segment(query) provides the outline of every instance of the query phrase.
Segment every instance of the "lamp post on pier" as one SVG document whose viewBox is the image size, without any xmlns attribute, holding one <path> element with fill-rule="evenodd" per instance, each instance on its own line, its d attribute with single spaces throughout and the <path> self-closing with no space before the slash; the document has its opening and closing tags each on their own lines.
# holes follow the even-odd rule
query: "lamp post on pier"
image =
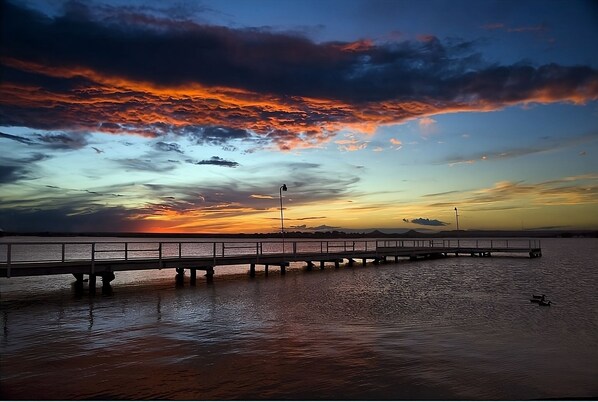
<svg viewBox="0 0 598 402">
<path fill-rule="evenodd" d="M 282 243 L 283 255 L 283 259 L 284 257 L 285 249 L 284 228 L 283 204 L 282 193 L 282 191 L 287 191 L 287 187 L 285 183 L 280 187 L 279 191 L 280 197 L 280 207 L 281 225 Z"/>
<path fill-rule="evenodd" d="M 456 217 L 456 223 L 457 231 L 459 231 L 459 218 L 458 211 L 457 207 L 454 208 Z"/>
</svg>

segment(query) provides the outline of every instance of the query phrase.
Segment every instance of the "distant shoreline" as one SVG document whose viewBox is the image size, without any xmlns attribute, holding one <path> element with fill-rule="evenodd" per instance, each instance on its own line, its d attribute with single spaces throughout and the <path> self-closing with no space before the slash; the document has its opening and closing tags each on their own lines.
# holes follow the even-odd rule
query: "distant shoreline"
<svg viewBox="0 0 598 402">
<path fill-rule="evenodd" d="M 285 232 L 285 238 L 314 238 L 318 239 L 327 238 L 489 238 L 504 237 L 565 238 L 598 238 L 598 230 L 517 230 L 513 231 L 505 230 L 462 230 L 444 231 L 432 233 L 412 230 L 400 233 L 387 233 L 377 230 L 366 232 L 350 232 L 338 231 L 316 232 Z M 240 233 L 236 234 L 202 233 L 150 233 L 128 232 L 0 232 L 0 237 L 15 236 L 60 237 L 125 237 L 148 238 L 274 238 L 281 237 L 280 233 Z"/>
</svg>

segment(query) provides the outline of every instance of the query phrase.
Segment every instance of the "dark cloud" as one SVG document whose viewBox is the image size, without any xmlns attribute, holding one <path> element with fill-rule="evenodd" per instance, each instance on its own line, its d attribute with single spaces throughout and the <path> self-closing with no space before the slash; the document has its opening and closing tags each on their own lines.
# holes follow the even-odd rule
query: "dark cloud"
<svg viewBox="0 0 598 402">
<path fill-rule="evenodd" d="M 253 136 L 246 130 L 220 126 L 206 126 L 204 127 L 187 127 L 180 133 L 188 135 L 186 136 L 196 143 L 202 145 L 206 144 L 213 145 L 223 145 L 233 140 L 250 140 Z"/>
<path fill-rule="evenodd" d="M 472 42 L 452 40 L 443 42 L 431 35 L 416 41 L 380 43 L 315 43 L 304 37 L 261 29 L 234 29 L 172 19 L 171 14 L 146 8 L 108 7 L 92 8 L 82 3 L 70 3 L 64 14 L 52 18 L 6 1 L 3 8 L 2 49 L 5 82 L 15 83 L 15 88 L 40 87 L 73 103 L 38 106 L 27 102 L 5 102 L 0 109 L 0 117 L 6 124 L 53 128 L 65 126 L 64 115 L 71 111 L 69 123 L 75 129 L 91 127 L 149 135 L 161 135 L 197 126 L 197 122 L 182 124 L 203 110 L 203 121 L 219 120 L 190 135 L 199 143 L 221 144 L 231 140 L 247 140 L 252 137 L 244 128 L 248 126 L 282 149 L 291 149 L 299 141 L 313 146 L 332 134 L 319 126 L 335 123 L 356 123 L 363 119 L 383 123 L 446 110 L 486 110 L 520 102 L 584 101 L 598 98 L 598 71 L 588 66 L 533 65 L 524 63 L 503 66 L 485 62 Z M 157 88 L 192 88 L 196 83 L 204 88 L 220 88 L 226 94 L 204 93 L 177 98 L 160 99 L 159 112 L 167 117 L 160 123 L 143 121 L 137 114 L 145 112 L 156 99 L 148 99 L 141 86 L 104 92 L 106 81 L 97 77 L 116 77 L 138 83 L 149 83 Z M 93 110 L 80 100 L 98 96 L 105 101 L 93 103 Z M 72 114 L 70 105 L 75 105 L 85 113 Z M 236 106 L 223 105 L 223 99 L 233 99 Z M 267 101 L 252 99 L 255 94 L 269 97 Z M 308 99 L 319 99 L 327 102 L 310 105 Z M 230 128 L 222 127 L 222 121 L 230 122 Z"/>
<path fill-rule="evenodd" d="M 4 230 L 36 232 L 44 231 L 85 232 L 113 232 L 142 231 L 141 223 L 133 219 L 133 211 L 120 207 L 108 207 L 90 206 L 86 210 L 82 210 L 80 205 L 75 203 L 55 208 L 51 207 L 45 208 L 12 208 L 7 210 L 0 207 L 0 225 Z"/>
<path fill-rule="evenodd" d="M 30 134 L 30 136 L 20 136 L 3 133 L 0 132 L 0 138 L 4 138 L 28 145 L 55 150 L 73 150 L 80 149 L 88 145 L 87 138 L 89 134 L 83 133 L 71 133 L 49 134 Z"/>
<path fill-rule="evenodd" d="M 36 172 L 37 170 L 36 163 L 50 158 L 48 155 L 40 153 L 34 153 L 21 158 L 12 158 L 5 155 L 0 155 L 0 184 L 6 184 L 35 178 Z"/>
<path fill-rule="evenodd" d="M 168 143 L 161 141 L 158 142 L 154 144 L 154 148 L 159 151 L 168 152 L 174 152 L 183 154 L 183 152 L 181 149 L 180 145 L 176 143 Z"/>
<path fill-rule="evenodd" d="M 416 219 L 412 219 L 411 222 L 412 223 L 419 225 L 428 226 L 446 226 L 449 224 L 435 219 L 422 218 L 418 218 Z"/>
<path fill-rule="evenodd" d="M 5 138 L 14 141 L 22 143 L 28 145 L 35 143 L 30 139 L 22 136 L 18 136 L 4 133 L 0 132 L 0 138 Z"/>
<path fill-rule="evenodd" d="M 313 217 L 309 217 L 297 218 L 292 219 L 298 221 L 309 220 L 324 219 L 327 217 L 323 216 L 315 216 Z"/>
<path fill-rule="evenodd" d="M 29 172 L 25 167 L 2 165 L 0 165 L 0 183 L 4 184 L 5 183 L 10 183 L 18 181 L 22 179 L 27 178 Z"/>
<path fill-rule="evenodd" d="M 87 138 L 88 134 L 70 133 L 63 133 L 59 134 L 36 134 L 35 137 L 38 143 L 50 149 L 59 150 L 73 150 L 80 149 L 88 145 Z"/>
<path fill-rule="evenodd" d="M 145 159 L 146 160 L 138 159 L 132 159 L 117 159 L 115 160 L 119 165 L 127 170 L 157 172 L 165 172 L 173 170 L 176 166 L 173 163 L 161 161 Z"/>
<path fill-rule="evenodd" d="M 213 157 L 207 160 L 202 160 L 197 162 L 189 161 L 187 162 L 192 163 L 198 165 L 211 165 L 235 168 L 239 166 L 239 163 L 232 161 L 226 160 L 222 158 L 217 156 L 213 156 Z"/>
</svg>

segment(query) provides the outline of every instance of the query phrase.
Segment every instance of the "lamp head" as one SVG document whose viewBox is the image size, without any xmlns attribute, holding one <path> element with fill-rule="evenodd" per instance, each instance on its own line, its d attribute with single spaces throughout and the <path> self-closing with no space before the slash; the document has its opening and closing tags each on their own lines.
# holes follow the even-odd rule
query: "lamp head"
<svg viewBox="0 0 598 402">
<path fill-rule="evenodd" d="M 281 187 L 282 191 L 287 191 L 287 187 L 286 184 L 283 184 Z"/>
</svg>

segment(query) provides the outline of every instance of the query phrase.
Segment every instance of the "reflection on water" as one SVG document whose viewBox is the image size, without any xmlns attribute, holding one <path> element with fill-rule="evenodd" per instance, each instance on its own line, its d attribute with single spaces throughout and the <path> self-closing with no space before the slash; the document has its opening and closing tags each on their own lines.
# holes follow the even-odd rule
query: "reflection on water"
<svg viewBox="0 0 598 402">
<path fill-rule="evenodd" d="M 13 281 L 2 279 L 2 341 L 0 345 L 1 397 L 11 399 L 467 399 L 518 399 L 598 396 L 598 298 L 595 290 L 598 279 L 596 240 L 543 240 L 543 258 L 454 258 L 374 266 L 306 271 L 291 268 L 284 277 L 276 273 L 248 278 L 245 267 L 224 278 L 218 273 L 211 284 L 201 275 L 192 287 L 188 279 L 176 281 L 172 270 L 117 275 L 110 291 L 89 295 L 87 286 L 63 286 L 73 278 L 62 277 L 62 287 L 51 282 L 60 278 Z M 554 304 L 545 308 L 529 302 L 531 293 L 546 293 Z"/>
</svg>

